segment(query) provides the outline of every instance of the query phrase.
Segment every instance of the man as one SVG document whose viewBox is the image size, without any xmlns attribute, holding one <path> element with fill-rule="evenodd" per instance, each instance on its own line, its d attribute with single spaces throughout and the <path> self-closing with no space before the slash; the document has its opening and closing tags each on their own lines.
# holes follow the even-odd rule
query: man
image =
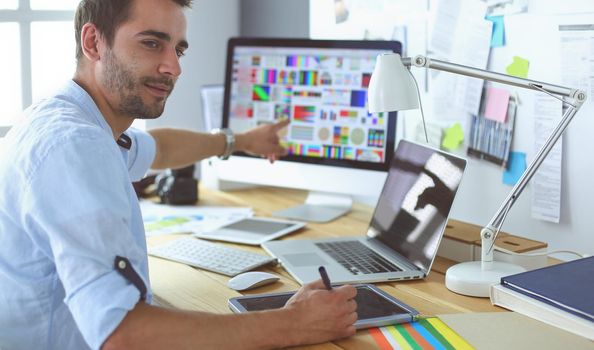
<svg viewBox="0 0 594 350">
<path fill-rule="evenodd" d="M 355 290 L 351 285 L 325 291 L 321 280 L 305 286 L 280 310 L 236 315 L 223 315 L 163 309 L 150 305 L 151 299 L 145 238 L 139 207 L 130 182 L 141 177 L 150 165 L 154 168 L 181 167 L 207 157 L 230 152 L 225 135 L 211 135 L 179 130 L 154 130 L 149 134 L 129 129 L 134 118 L 157 118 L 162 112 L 167 98 L 181 72 L 179 59 L 187 47 L 184 10 L 192 0 L 82 0 L 76 14 L 77 70 L 73 80 L 58 94 L 31 107 L 23 123 L 13 128 L 5 140 L 7 152 L 0 157 L 0 349 L 162 348 L 237 349 L 282 347 L 320 342 L 353 335 L 356 316 Z M 275 134 L 286 122 L 254 129 L 235 137 L 235 149 L 275 158 L 284 153 Z"/>
</svg>

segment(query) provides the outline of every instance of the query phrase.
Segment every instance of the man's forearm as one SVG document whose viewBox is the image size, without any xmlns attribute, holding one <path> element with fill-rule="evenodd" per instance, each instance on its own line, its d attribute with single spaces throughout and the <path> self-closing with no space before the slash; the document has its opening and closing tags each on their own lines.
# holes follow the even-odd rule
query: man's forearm
<svg viewBox="0 0 594 350">
<path fill-rule="evenodd" d="M 284 347 L 298 344 L 299 327 L 292 323 L 291 310 L 283 309 L 272 311 L 230 315 L 177 311 L 155 307 L 140 302 L 124 319 L 118 327 L 103 345 L 103 349 L 145 349 L 149 348 L 162 349 L 266 349 Z"/>
<path fill-rule="evenodd" d="M 223 153 L 225 146 L 225 139 L 223 135 L 215 135 L 178 129 L 164 129 L 154 129 L 149 131 L 155 140 L 157 149 L 156 156 L 151 167 L 152 169 L 181 168 L 193 164 L 203 159 L 218 155 Z"/>
<path fill-rule="evenodd" d="M 155 169 L 176 168 L 184 167 L 206 158 L 221 155 L 225 152 L 226 140 L 224 134 L 210 134 L 177 129 L 162 128 L 148 131 L 156 141 L 157 152 L 151 168 Z M 288 125 L 289 121 L 285 120 L 274 124 L 266 124 L 235 135 L 234 151 L 241 151 L 256 155 L 267 157 L 272 160 L 286 154 L 286 150 L 280 145 L 279 131 Z"/>
<path fill-rule="evenodd" d="M 195 163 L 201 160 L 214 156 L 220 155 L 225 151 L 226 141 L 224 135 L 220 134 L 211 134 L 178 129 L 161 128 L 147 131 L 152 135 L 155 140 L 157 149 L 156 156 L 151 167 L 152 169 L 181 168 Z M 235 145 L 234 149 L 237 151 L 245 151 L 249 149 L 249 137 L 244 134 L 237 134 L 235 137 Z"/>
</svg>

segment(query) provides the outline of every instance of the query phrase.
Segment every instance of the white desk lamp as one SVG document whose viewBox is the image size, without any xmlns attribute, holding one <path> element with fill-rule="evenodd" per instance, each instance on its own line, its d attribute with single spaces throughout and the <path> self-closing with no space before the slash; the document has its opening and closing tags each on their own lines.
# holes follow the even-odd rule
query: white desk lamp
<svg viewBox="0 0 594 350">
<path fill-rule="evenodd" d="M 413 59 L 409 58 L 402 58 L 397 54 L 383 54 L 378 56 L 375 68 L 371 78 L 368 93 L 369 111 L 373 113 L 413 109 L 420 108 L 417 84 L 408 68 L 412 66 L 429 68 L 544 92 L 560 100 L 568 106 L 561 120 L 544 144 L 486 227 L 481 230 L 481 261 L 466 262 L 455 265 L 446 271 L 446 287 L 457 293 L 471 296 L 488 297 L 490 286 L 500 282 L 501 277 L 525 271 L 522 267 L 507 263 L 493 261 L 493 249 L 495 240 L 510 209 L 586 99 L 586 95 L 583 91 L 521 78 L 437 60 L 433 60 L 423 56 L 417 56 Z"/>
</svg>

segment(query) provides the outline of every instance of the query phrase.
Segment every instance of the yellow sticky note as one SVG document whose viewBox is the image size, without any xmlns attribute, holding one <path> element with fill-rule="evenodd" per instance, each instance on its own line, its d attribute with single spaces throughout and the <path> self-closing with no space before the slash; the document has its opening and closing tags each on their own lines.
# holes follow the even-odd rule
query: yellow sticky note
<svg viewBox="0 0 594 350">
<path fill-rule="evenodd" d="M 441 145 L 443 149 L 449 150 L 453 150 L 459 147 L 464 140 L 464 133 L 462 127 L 459 122 L 444 130 L 444 138 Z"/>
<path fill-rule="evenodd" d="M 513 58 L 513 62 L 509 65 L 506 68 L 506 70 L 507 74 L 522 78 L 527 78 L 528 74 L 529 65 L 529 61 L 523 58 L 518 56 L 514 56 Z"/>
</svg>

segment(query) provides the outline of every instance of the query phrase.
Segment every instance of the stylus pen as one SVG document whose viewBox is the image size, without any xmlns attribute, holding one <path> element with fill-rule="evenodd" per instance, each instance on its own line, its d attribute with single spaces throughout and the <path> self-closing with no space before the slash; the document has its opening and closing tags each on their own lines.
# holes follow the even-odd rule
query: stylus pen
<svg viewBox="0 0 594 350">
<path fill-rule="evenodd" d="M 324 284 L 327 290 L 332 290 L 332 286 L 329 278 L 324 266 L 320 266 L 318 270 Z"/>
</svg>

